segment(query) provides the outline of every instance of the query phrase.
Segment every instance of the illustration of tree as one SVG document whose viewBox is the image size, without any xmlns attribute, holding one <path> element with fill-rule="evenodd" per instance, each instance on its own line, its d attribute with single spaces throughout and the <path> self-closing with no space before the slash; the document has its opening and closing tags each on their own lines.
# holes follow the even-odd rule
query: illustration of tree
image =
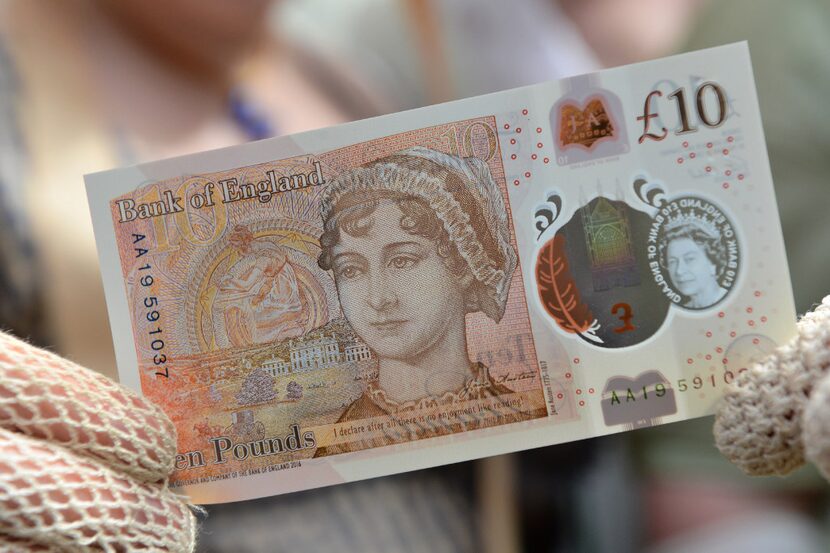
<svg viewBox="0 0 830 553">
<path fill-rule="evenodd" d="M 290 381 L 286 388 L 287 396 L 286 394 L 287 399 L 291 399 L 293 400 L 297 399 L 301 399 L 303 395 L 303 389 L 301 385 L 295 381 Z"/>
<path fill-rule="evenodd" d="M 271 401 L 277 397 L 277 395 L 274 389 L 275 379 L 269 374 L 260 368 L 256 368 L 245 379 L 239 392 L 236 396 L 236 400 L 239 405 L 252 405 Z"/>
</svg>

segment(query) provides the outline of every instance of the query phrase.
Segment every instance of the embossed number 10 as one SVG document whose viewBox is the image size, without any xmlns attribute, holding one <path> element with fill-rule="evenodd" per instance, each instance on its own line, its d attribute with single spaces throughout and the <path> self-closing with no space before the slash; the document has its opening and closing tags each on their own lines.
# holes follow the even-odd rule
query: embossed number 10
<svg viewBox="0 0 830 553">
<path fill-rule="evenodd" d="M 726 96 L 722 88 L 717 83 L 709 81 L 702 84 L 697 88 L 695 106 L 698 119 L 706 126 L 710 128 L 719 127 L 727 118 L 726 104 Z M 651 119 L 657 117 L 657 113 L 651 113 L 651 101 L 653 97 L 660 97 L 664 94 L 658 90 L 653 90 L 647 96 L 644 103 L 643 115 L 637 117 L 637 121 L 642 121 L 644 126 L 643 133 L 637 141 L 641 144 L 647 139 L 660 141 L 666 138 L 668 131 L 664 126 L 661 130 L 661 134 L 650 132 Z M 676 136 L 697 131 L 697 127 L 690 125 L 685 88 L 681 87 L 669 94 L 668 98 L 676 102 L 681 127 L 675 131 Z M 711 90 L 715 95 L 717 102 L 717 116 L 713 117 L 707 110 L 704 98 L 707 90 Z"/>
</svg>

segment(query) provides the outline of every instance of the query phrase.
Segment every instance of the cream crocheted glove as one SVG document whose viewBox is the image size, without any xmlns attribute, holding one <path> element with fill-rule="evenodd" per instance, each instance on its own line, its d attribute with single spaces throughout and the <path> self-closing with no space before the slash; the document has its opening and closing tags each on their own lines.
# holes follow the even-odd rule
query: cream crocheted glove
<svg viewBox="0 0 830 553">
<path fill-rule="evenodd" d="M 101 375 L 0 332 L 0 551 L 21 551 L 124 552 L 128 551 L 191 552 L 195 542 L 195 520 L 189 508 L 166 487 L 176 453 L 176 434 L 172 423 L 157 407 Z"/>
<path fill-rule="evenodd" d="M 799 320 L 797 336 L 766 359 L 741 373 L 727 392 L 716 416 L 714 428 L 715 441 L 722 454 L 749 475 L 785 475 L 804 464 L 805 458 L 815 464 L 826 478 L 830 481 L 830 295 L 819 306 Z"/>
</svg>

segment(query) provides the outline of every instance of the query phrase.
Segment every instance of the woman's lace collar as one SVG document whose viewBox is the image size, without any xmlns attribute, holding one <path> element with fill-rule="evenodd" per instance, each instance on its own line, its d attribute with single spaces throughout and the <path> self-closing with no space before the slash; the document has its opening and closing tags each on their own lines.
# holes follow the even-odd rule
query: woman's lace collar
<svg viewBox="0 0 830 553">
<path fill-rule="evenodd" d="M 368 382 L 365 394 L 368 399 L 385 411 L 389 413 L 411 410 L 427 409 L 481 398 L 485 390 L 493 386 L 487 367 L 481 363 L 473 363 L 470 367 L 471 374 L 462 388 L 456 391 L 447 392 L 439 396 L 429 396 L 400 403 L 388 398 L 386 392 L 378 386 L 377 381 Z"/>
</svg>

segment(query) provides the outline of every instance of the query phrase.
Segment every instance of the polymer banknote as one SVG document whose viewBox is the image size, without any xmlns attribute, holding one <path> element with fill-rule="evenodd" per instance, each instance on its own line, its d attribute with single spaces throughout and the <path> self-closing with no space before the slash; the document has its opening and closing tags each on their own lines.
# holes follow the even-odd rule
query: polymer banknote
<svg viewBox="0 0 830 553">
<path fill-rule="evenodd" d="M 161 405 L 177 426 L 179 454 L 170 484 L 200 503 L 233 501 L 340 483 L 687 419 L 711 413 L 725 387 L 746 367 L 794 334 L 795 312 L 747 46 L 736 44 L 318 130 L 86 176 L 121 381 Z"/>
</svg>

